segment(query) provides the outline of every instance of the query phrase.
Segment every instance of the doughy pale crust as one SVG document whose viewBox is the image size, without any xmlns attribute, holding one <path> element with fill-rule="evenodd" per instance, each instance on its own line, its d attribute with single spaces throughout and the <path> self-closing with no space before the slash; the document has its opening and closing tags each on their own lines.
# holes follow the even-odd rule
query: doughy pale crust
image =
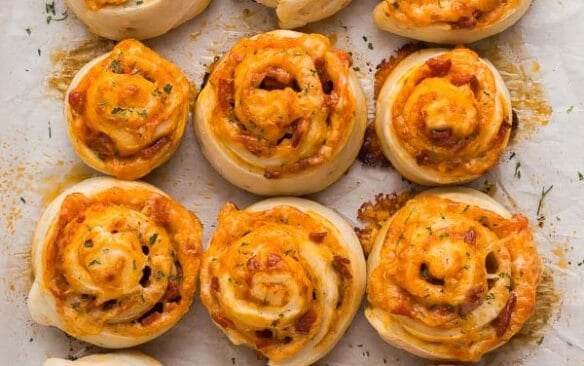
<svg viewBox="0 0 584 366">
<path fill-rule="evenodd" d="M 152 38 L 163 34 L 202 13 L 209 4 L 211 0 L 145 0 L 139 5 L 135 1 L 129 0 L 119 5 L 108 5 L 94 10 L 88 7 L 87 0 L 66 0 L 67 5 L 88 27 L 91 32 L 108 39 L 121 40 L 130 38 L 141 39 Z"/>
<path fill-rule="evenodd" d="M 335 87 L 340 95 L 338 104 L 328 116 L 334 115 L 336 130 L 332 132 L 325 124 L 326 115 L 321 103 L 313 107 L 320 116 L 309 123 L 308 129 L 321 132 L 304 134 L 297 148 L 289 146 L 287 152 L 279 152 L 283 145 L 288 146 L 286 140 L 275 147 L 263 149 L 259 156 L 255 154 L 236 138 L 229 136 L 218 136 L 215 130 L 232 131 L 236 124 L 222 112 L 219 87 L 214 84 L 216 77 L 219 84 L 225 81 L 214 75 L 224 69 L 229 61 L 233 50 L 222 58 L 215 67 L 206 85 L 198 97 L 194 113 L 195 131 L 203 152 L 210 164 L 226 179 L 236 186 L 259 195 L 301 195 L 317 192 L 336 182 L 352 164 L 357 155 L 363 140 L 367 119 L 366 102 L 362 88 L 353 70 L 340 57 L 349 57 L 340 51 L 332 49 L 327 39 L 319 35 L 311 35 L 285 30 L 276 30 L 241 41 L 236 47 L 244 42 L 249 42 L 250 68 L 261 62 L 265 68 L 269 68 L 270 58 L 257 56 L 260 60 L 251 62 L 253 45 L 262 42 L 262 51 L 269 52 L 282 49 L 277 45 L 273 47 L 265 46 L 268 42 L 294 42 L 298 39 L 302 39 L 315 47 L 302 49 L 296 43 L 292 46 L 302 51 L 300 58 L 313 71 L 315 61 L 304 58 L 304 52 L 316 52 L 336 63 L 335 72 L 342 86 Z M 269 93 L 282 93 L 270 98 L 271 103 L 293 103 L 286 98 L 303 98 L 289 88 L 278 90 Z M 270 169 L 282 169 L 282 176 L 266 178 L 266 172 Z M 239 78 L 248 77 L 251 72 L 246 70 L 244 66 L 237 66 Z M 294 171 L 287 171 L 288 167 L 300 164 L 302 159 L 307 162 L 307 166 L 298 168 Z M 315 134 L 323 134 L 327 139 L 324 144 L 314 138 Z M 259 108 L 267 102 L 255 103 L 248 102 L 244 105 Z M 277 109 L 274 113 L 286 113 L 279 104 L 275 104 Z M 315 91 L 316 98 L 327 97 Z M 325 143 L 334 138 L 334 146 Z M 237 90 L 238 84 L 236 79 L 233 87 Z M 255 138 L 255 131 L 247 132 Z M 311 155 L 307 151 L 319 149 Z M 340 114 L 336 109 L 347 110 Z M 263 152 L 272 156 L 262 157 Z M 321 159 L 313 164 L 312 159 Z M 241 140 L 245 137 L 241 129 Z M 311 74 L 307 78 L 316 76 Z M 283 63 L 288 61 L 277 61 Z"/>
<path fill-rule="evenodd" d="M 469 182 L 481 176 L 498 162 L 501 153 L 508 143 L 511 132 L 512 111 L 510 94 L 500 74 L 488 60 L 481 59 L 472 51 L 463 48 L 454 50 L 442 49 L 424 49 L 415 52 L 406 57 L 396 65 L 385 80 L 376 101 L 376 115 L 375 126 L 383 152 L 400 174 L 413 182 L 424 185 L 439 185 Z M 405 99 L 404 106 L 416 104 L 422 105 L 420 110 L 431 109 L 432 117 L 423 117 L 432 121 L 424 124 L 433 123 L 440 124 L 455 136 L 457 130 L 462 130 L 454 145 L 441 145 L 432 141 L 425 131 L 421 130 L 419 118 L 420 114 L 414 113 L 408 114 L 402 109 L 396 112 L 396 101 Z M 448 75 L 428 77 L 412 86 L 413 78 L 424 73 L 428 63 L 441 58 L 451 60 L 451 65 Z M 468 74 L 476 79 L 478 90 L 474 93 L 468 83 L 461 85 L 454 85 L 455 73 L 464 74 L 477 71 L 476 75 Z M 421 147 L 430 148 L 430 154 L 436 154 L 435 161 L 420 163 L 416 155 L 422 152 Z M 451 111 L 440 104 L 447 99 L 450 107 L 461 108 L 457 115 L 446 115 L 444 111 Z M 432 111 L 431 103 L 421 100 L 432 93 L 436 95 L 432 101 L 436 107 Z M 403 124 L 401 134 L 408 134 L 407 141 L 401 138 L 396 129 L 397 123 Z M 402 95 L 405 83 L 410 84 L 407 94 Z M 469 104 L 463 108 L 462 103 Z M 440 97 L 444 100 L 436 102 Z M 407 149 L 406 144 L 412 148 Z"/>
<path fill-rule="evenodd" d="M 451 361 L 477 361 L 486 353 L 504 344 L 516 333 L 535 310 L 535 291 L 543 268 L 525 218 L 520 215 L 512 215 L 500 204 L 484 193 L 468 188 L 441 188 L 426 191 L 411 201 L 387 221 L 377 235 L 373 249 L 368 259 L 368 302 L 365 312 L 367 319 L 385 341 L 390 344 L 424 358 Z M 455 323 L 444 322 L 440 326 L 440 314 L 433 312 L 431 305 L 444 304 L 440 302 L 433 303 L 434 296 L 459 310 L 452 316 Z M 413 261 L 420 261 L 428 265 L 426 274 L 420 274 L 424 296 L 417 296 L 416 273 L 408 274 Z M 406 216 L 406 230 L 419 229 L 417 238 L 406 231 L 396 244 L 388 239 L 388 235 L 395 225 L 403 225 L 404 212 Z M 404 279 L 394 283 L 396 276 L 391 268 L 390 246 L 395 246 L 401 262 L 397 271 L 403 273 Z M 495 255 L 497 265 L 495 269 L 487 269 L 489 256 L 485 257 L 484 270 L 480 266 L 480 259 L 490 250 Z M 507 324 L 498 331 L 498 323 L 509 304 L 513 302 Z M 389 296 L 385 302 L 393 311 L 380 307 L 380 285 Z M 439 293 L 434 293 L 435 288 L 432 282 L 443 276 L 444 283 Z M 470 224 L 472 235 L 459 235 L 460 230 L 448 226 L 463 228 Z M 472 283 L 485 291 L 468 291 L 467 283 Z M 428 216 L 417 217 L 425 209 L 438 210 Z M 462 221 L 483 214 L 484 221 Z M 406 245 L 411 245 L 412 251 L 421 250 L 418 254 L 407 254 Z M 466 259 L 459 260 L 457 252 L 466 250 Z M 487 278 L 495 283 L 483 288 Z M 379 283 L 382 272 L 386 279 Z M 400 240 L 409 241 L 400 247 Z M 411 310 L 417 315 L 406 315 Z M 393 224 L 399 214 L 399 223 Z M 485 253 L 483 245 L 490 246 Z M 432 259 L 437 252 L 440 257 Z M 459 315 L 463 310 L 465 315 Z"/>
<path fill-rule="evenodd" d="M 49 204 L 38 222 L 33 236 L 32 259 L 34 282 L 29 294 L 27 304 L 32 317 L 38 323 L 57 327 L 83 341 L 107 348 L 127 348 L 150 341 L 170 329 L 188 311 L 196 288 L 196 279 L 202 254 L 201 238 L 202 228 L 196 216 L 180 206 L 163 192 L 146 183 L 122 181 L 111 178 L 100 177 L 86 180 L 65 191 Z M 98 222 L 97 236 L 109 230 L 108 226 L 116 220 L 121 222 L 120 236 L 111 236 L 109 243 L 102 239 L 92 239 L 90 244 L 73 242 L 81 237 L 74 232 L 65 232 L 61 246 L 65 247 L 79 244 L 76 249 L 58 248 L 61 266 L 68 262 L 77 267 L 58 272 L 66 278 L 69 270 L 77 272 L 79 280 L 90 284 L 79 285 L 97 293 L 118 294 L 113 296 L 119 303 L 123 301 L 131 307 L 142 307 L 132 302 L 135 290 L 142 291 L 142 304 L 161 303 L 173 302 L 173 308 L 164 308 L 162 315 L 148 324 L 134 326 L 123 319 L 115 321 L 115 324 L 103 323 L 96 331 L 91 323 L 85 323 L 85 309 L 81 299 L 73 308 L 76 312 L 68 312 L 68 296 L 79 297 L 74 283 L 70 283 L 64 299 L 58 299 L 53 289 L 54 254 L 51 254 L 62 228 L 61 217 L 75 207 L 70 204 L 63 210 L 64 205 L 74 199 L 82 205 L 95 197 L 107 197 L 108 201 L 89 204 L 90 210 L 82 217 L 89 232 L 92 217 L 111 217 L 110 222 Z M 150 266 L 153 278 L 148 286 L 141 289 L 132 287 L 132 293 L 126 294 L 119 287 L 126 288 L 139 279 L 140 275 L 128 274 L 127 265 L 118 266 L 120 258 L 126 261 L 134 257 L 133 270 L 142 272 L 142 266 Z M 143 212 L 138 216 L 138 231 L 149 230 L 157 234 L 146 236 L 137 243 L 130 237 L 134 211 L 118 209 L 121 204 L 113 204 L 109 200 L 124 202 L 126 208 L 143 206 Z M 91 272 L 93 265 L 116 268 L 110 285 L 103 284 L 103 272 Z M 148 241 L 155 259 L 147 262 L 136 245 L 146 246 Z M 84 250 L 93 250 L 93 246 L 103 248 L 101 253 L 90 255 L 102 261 L 91 261 L 80 254 Z M 181 298 L 176 302 L 171 299 L 165 300 L 171 280 Z M 169 244 L 174 246 L 172 260 L 180 264 L 180 279 L 172 280 L 171 276 L 176 276 L 176 264 L 171 264 Z M 168 215 L 172 216 L 174 223 L 163 229 L 159 227 Z M 149 308 L 144 308 L 135 315 L 119 315 L 132 319 L 148 313 Z M 112 261 L 106 256 L 120 251 L 127 252 Z M 150 224 L 153 213 L 157 218 L 161 224 Z M 122 216 L 107 211 L 109 207 L 120 211 Z M 141 197 L 147 195 L 150 202 L 140 202 Z M 75 230 L 81 232 L 86 229 L 80 228 Z M 72 254 L 80 257 L 71 259 Z M 119 244 L 120 239 L 127 244 Z M 121 197 L 128 194 L 132 197 Z"/>
<path fill-rule="evenodd" d="M 232 204 L 227 204 L 221 211 L 218 225 L 204 258 L 201 274 L 201 297 L 216 325 L 237 345 L 243 344 L 256 349 L 267 357 L 271 366 L 302 366 L 312 364 L 327 354 L 342 337 L 359 307 L 364 293 L 366 268 L 362 250 L 352 227 L 338 214 L 315 202 L 297 198 L 274 198 L 260 202 L 240 211 Z M 240 280 L 252 284 L 239 287 Z"/>
<path fill-rule="evenodd" d="M 422 41 L 443 44 L 464 44 L 471 43 L 502 32 L 516 23 L 527 11 L 533 0 L 516 0 L 516 5 L 508 9 L 493 22 L 486 24 L 479 24 L 476 26 L 468 28 L 457 28 L 448 23 L 440 22 L 420 25 L 418 24 L 405 22 L 391 15 L 390 9 L 391 5 L 389 0 L 386 0 L 379 3 L 374 10 L 373 17 L 379 28 L 402 36 Z"/>
<path fill-rule="evenodd" d="M 149 356 L 137 351 L 126 350 L 114 353 L 98 354 L 83 357 L 73 361 L 56 358 L 47 359 L 43 364 L 43 366 L 163 366 L 161 363 Z"/>
<path fill-rule="evenodd" d="M 77 155 L 87 164 L 94 169 L 117 178 L 131 180 L 143 177 L 168 160 L 180 145 L 188 119 L 190 86 L 186 77 L 178 67 L 163 58 L 137 40 L 126 40 L 121 42 L 111 51 L 90 61 L 76 74 L 69 87 L 65 96 L 64 113 L 67 123 L 70 140 Z M 92 149 L 88 142 L 89 132 L 107 136 L 115 147 L 115 155 L 110 157 L 100 156 L 100 152 Z M 83 108 L 77 111 L 71 104 L 82 97 Z M 165 141 L 154 152 L 147 155 L 142 154 L 161 141 Z M 136 107 L 130 109 L 126 104 Z"/>
<path fill-rule="evenodd" d="M 276 13 L 279 20 L 279 25 L 281 28 L 290 29 L 301 27 L 309 23 L 315 22 L 329 17 L 340 11 L 349 4 L 352 0 L 255 0 L 259 3 L 276 9 Z"/>
</svg>

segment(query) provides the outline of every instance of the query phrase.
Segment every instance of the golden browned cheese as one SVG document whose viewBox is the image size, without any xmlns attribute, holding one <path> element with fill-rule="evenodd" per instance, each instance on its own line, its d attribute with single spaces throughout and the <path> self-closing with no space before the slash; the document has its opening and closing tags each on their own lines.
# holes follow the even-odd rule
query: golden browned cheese
<svg viewBox="0 0 584 366">
<path fill-rule="evenodd" d="M 268 210 L 255 212 L 240 211 L 232 204 L 226 204 L 220 214 L 217 229 L 204 256 L 201 274 L 202 300 L 215 323 L 236 343 L 243 343 L 257 350 L 272 361 L 279 361 L 292 357 L 313 341 L 313 351 L 318 352 L 319 345 L 327 345 L 327 339 L 337 336 L 332 330 L 336 327 L 340 317 L 351 312 L 351 299 L 349 295 L 355 286 L 348 249 L 339 242 L 339 234 L 334 226 L 326 219 L 313 212 L 306 213 L 290 206 L 277 206 Z"/>
<path fill-rule="evenodd" d="M 159 333 L 178 321 L 189 309 L 196 287 L 196 282 L 202 254 L 201 239 L 201 226 L 196 216 L 168 197 L 142 189 L 131 189 L 111 188 L 91 197 L 78 193 L 69 194 L 64 200 L 50 237 L 46 238 L 42 269 L 45 282 L 41 285 L 53 295 L 59 317 L 59 326 L 69 334 L 79 337 L 98 334 L 105 331 L 124 337 L 145 337 Z"/>
<path fill-rule="evenodd" d="M 388 5 L 385 10 L 387 15 L 400 21 L 401 23 L 414 26 L 429 26 L 437 24 L 449 24 L 454 29 L 480 29 L 495 23 L 498 21 L 510 11 L 516 8 L 518 4 L 518 0 L 449 0 L 445 1 L 427 0 L 385 0 Z"/>
<path fill-rule="evenodd" d="M 437 358 L 465 361 L 478 361 L 483 354 L 505 342 L 518 331 L 534 312 L 537 288 L 542 269 L 541 264 L 526 217 L 515 215 L 507 219 L 485 209 L 435 196 L 420 196 L 410 201 L 392 217 L 381 247 L 379 263 L 370 275 L 367 290 L 370 309 L 381 312 L 388 329 L 397 326 L 402 329 L 404 342 L 418 349 L 422 349 Z"/>
<path fill-rule="evenodd" d="M 137 40 L 126 40 L 121 42 L 103 59 L 91 66 L 68 96 L 67 102 L 71 110 L 70 133 L 101 160 L 110 174 L 125 179 L 133 179 L 143 176 L 159 164 L 158 160 L 172 153 L 183 135 L 189 108 L 189 83 L 183 73 L 173 64 L 165 60 Z"/>
<path fill-rule="evenodd" d="M 510 112 L 505 97 L 505 92 L 499 89 L 505 85 L 498 85 L 492 69 L 483 62 L 474 51 L 464 48 L 458 48 L 429 59 L 421 65 L 411 69 L 405 74 L 391 106 L 392 120 L 383 123 L 391 123 L 397 140 L 409 156 L 416 160 L 417 164 L 442 175 L 465 177 L 481 175 L 495 165 L 507 143 L 510 134 L 511 122 L 508 117 Z M 397 57 L 381 65 L 378 71 L 377 85 L 391 77 L 394 69 L 404 57 L 401 51 Z M 383 104 L 383 99 L 377 102 Z M 405 50 L 406 54 L 412 51 Z"/>
<path fill-rule="evenodd" d="M 209 79 L 217 94 L 218 101 L 213 114 L 213 131 L 224 143 L 239 151 L 237 155 L 246 156 L 246 160 L 270 162 L 265 172 L 265 178 L 273 179 L 323 164 L 331 160 L 344 146 L 352 131 L 356 112 L 355 97 L 350 84 L 351 60 L 348 54 L 331 47 L 329 39 L 318 34 L 304 35 L 297 38 L 285 38 L 269 33 L 240 41 L 216 67 Z M 234 159 L 240 159 L 242 165 L 250 164 L 232 153 Z"/>
<path fill-rule="evenodd" d="M 97 10 L 102 8 L 106 6 L 113 6 L 120 5 L 124 4 L 128 2 L 128 0 L 85 0 L 87 7 L 92 10 Z"/>
</svg>

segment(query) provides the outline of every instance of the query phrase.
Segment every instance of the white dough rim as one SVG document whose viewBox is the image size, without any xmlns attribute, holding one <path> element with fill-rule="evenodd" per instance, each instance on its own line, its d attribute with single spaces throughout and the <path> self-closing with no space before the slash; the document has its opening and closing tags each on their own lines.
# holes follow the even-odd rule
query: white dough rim
<svg viewBox="0 0 584 366">
<path fill-rule="evenodd" d="M 57 358 L 48 358 L 43 364 L 43 366 L 164 366 L 159 361 L 141 352 L 133 350 L 127 350 L 113 353 L 96 354 L 83 357 L 73 361 Z"/>
</svg>

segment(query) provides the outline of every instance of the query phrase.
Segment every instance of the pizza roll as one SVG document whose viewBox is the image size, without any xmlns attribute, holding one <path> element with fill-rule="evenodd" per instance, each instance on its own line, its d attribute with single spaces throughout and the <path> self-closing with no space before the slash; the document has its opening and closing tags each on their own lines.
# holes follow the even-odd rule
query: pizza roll
<svg viewBox="0 0 584 366">
<path fill-rule="evenodd" d="M 185 130 L 189 112 L 189 100 L 190 86 L 188 80 L 179 68 L 136 40 L 127 40 L 121 42 L 110 52 L 91 61 L 78 72 L 67 91 L 65 101 L 65 115 L 68 125 L 68 133 L 74 149 L 77 154 L 86 164 L 103 173 L 123 179 L 136 179 L 144 176 L 168 160 L 179 145 Z"/>
<path fill-rule="evenodd" d="M 33 237 L 32 257 L 34 282 L 27 301 L 32 318 L 40 324 L 58 327 L 73 337 L 106 348 L 127 348 L 152 340 L 174 326 L 188 310 L 193 300 L 202 253 L 201 238 L 201 224 L 195 215 L 155 187 L 141 182 L 127 182 L 104 177 L 88 179 L 64 192 L 49 205 L 40 219 Z"/>
<path fill-rule="evenodd" d="M 502 32 L 517 22 L 527 11 L 533 0 L 448 0 L 444 1 L 428 0 L 384 0 L 377 5 L 374 11 L 374 19 L 379 28 L 403 36 L 426 42 L 453 44 L 471 43 Z"/>
<path fill-rule="evenodd" d="M 141 39 L 153 38 L 161 35 L 202 13 L 208 6 L 210 0 L 87 0 L 66 0 L 67 5 L 83 23 L 85 23 L 91 32 L 105 38 L 116 40 L 121 40 L 130 38 Z"/>
<path fill-rule="evenodd" d="M 218 224 L 203 259 L 201 274 L 201 298 L 215 323 L 236 346 L 243 344 L 255 349 L 270 360 L 270 366 L 300 366 L 313 364 L 329 352 L 344 334 L 360 305 L 365 287 L 365 260 L 358 240 L 350 225 L 336 213 L 314 202 L 296 198 L 274 198 L 253 205 L 244 210 L 238 210 L 234 204 L 226 204 L 220 212 Z"/>
<path fill-rule="evenodd" d="M 376 77 L 379 91 L 376 103 L 376 129 L 383 152 L 397 170 L 406 178 L 416 183 L 426 185 L 436 185 L 468 182 L 479 177 L 496 165 L 510 138 L 512 122 L 512 111 L 510 94 L 500 74 L 490 62 L 481 58 L 469 48 L 449 49 L 422 49 L 406 56 L 401 54 L 380 66 Z"/>
<path fill-rule="evenodd" d="M 438 360 L 477 362 L 484 354 L 505 343 L 518 331 L 534 312 L 537 286 L 542 272 L 542 265 L 526 218 L 518 214 L 512 215 L 503 207 L 486 194 L 467 188 L 432 189 L 411 200 L 385 223 L 377 235 L 373 249 L 368 260 L 368 302 L 364 315 L 387 343 L 422 357 Z"/>
<path fill-rule="evenodd" d="M 291 29 L 301 27 L 309 23 L 315 22 L 329 17 L 339 12 L 349 4 L 352 0 L 256 0 L 256 2 L 275 9 L 279 22 L 281 28 Z"/>
<path fill-rule="evenodd" d="M 197 101 L 195 111 L 195 130 L 204 154 L 213 167 L 225 178 L 236 186 L 260 195 L 300 195 L 320 191 L 335 182 L 350 167 L 357 155 L 364 136 L 367 118 L 366 103 L 362 88 L 351 67 L 351 60 L 348 53 L 332 48 L 326 36 L 279 30 L 240 40 L 215 66 Z"/>
<path fill-rule="evenodd" d="M 64 359 L 54 358 L 47 359 L 43 364 L 43 366 L 162 366 L 162 364 L 156 360 L 140 352 L 127 350 L 114 353 L 98 354 L 83 357 L 73 361 Z"/>
</svg>

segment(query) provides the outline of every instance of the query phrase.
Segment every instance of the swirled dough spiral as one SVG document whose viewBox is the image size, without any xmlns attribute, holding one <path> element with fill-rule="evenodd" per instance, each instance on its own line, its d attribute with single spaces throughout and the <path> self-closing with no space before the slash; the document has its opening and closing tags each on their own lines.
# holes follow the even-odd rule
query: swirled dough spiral
<svg viewBox="0 0 584 366">
<path fill-rule="evenodd" d="M 152 340 L 172 327 L 188 310 L 192 302 L 202 254 L 201 237 L 201 225 L 197 217 L 158 189 L 145 183 L 120 181 L 110 178 L 91 178 L 64 192 L 49 205 L 39 221 L 33 239 L 32 254 L 34 281 L 28 300 L 28 307 L 34 320 L 44 325 L 52 325 L 81 340 L 106 348 L 126 348 Z"/>
<path fill-rule="evenodd" d="M 185 130 L 189 111 L 189 82 L 180 69 L 136 40 L 126 40 L 121 42 L 110 52 L 91 61 L 80 70 L 73 80 L 66 94 L 65 103 L 65 115 L 68 125 L 68 135 L 77 154 L 86 164 L 103 173 L 123 179 L 136 179 L 144 176 L 169 159 L 179 145 Z"/>
<path fill-rule="evenodd" d="M 379 68 L 377 82 L 382 84 L 376 103 L 376 130 L 384 153 L 401 175 L 414 182 L 426 185 L 436 185 L 468 182 L 479 177 L 498 163 L 500 157 L 510 138 L 512 121 L 512 110 L 510 96 L 502 78 L 492 64 L 467 48 L 449 49 L 423 49 L 384 63 Z"/>
<path fill-rule="evenodd" d="M 279 30 L 241 40 L 218 62 L 198 98 L 195 111 L 195 129 L 204 154 L 214 168 L 225 178 L 238 187 L 260 195 L 300 195 L 319 191 L 333 183 L 350 167 L 357 155 L 364 136 L 367 117 L 365 98 L 360 84 L 351 68 L 351 60 L 347 53 L 332 48 L 329 39 L 321 35 Z"/>
<path fill-rule="evenodd" d="M 226 204 L 221 211 L 218 224 L 204 257 L 201 274 L 201 297 L 215 324 L 237 345 L 244 344 L 257 350 L 269 359 L 271 365 L 303 366 L 312 364 L 329 352 L 343 335 L 360 305 L 365 286 L 365 260 L 357 238 L 349 224 L 336 213 L 312 201 L 292 198 L 275 198 L 258 203 L 240 211 L 232 204 Z"/>
<path fill-rule="evenodd" d="M 275 9 L 279 22 L 280 28 L 291 29 L 301 27 L 309 23 L 315 22 L 329 17 L 340 11 L 349 4 L 352 0 L 255 0 L 259 3 Z"/>
<path fill-rule="evenodd" d="M 365 311 L 365 316 L 386 342 L 425 358 L 458 361 L 478 361 L 483 354 L 505 343 L 518 331 L 534 312 L 537 286 L 542 272 L 542 265 L 526 218 L 520 214 L 513 215 L 486 194 L 467 188 L 432 189 L 411 200 L 385 223 L 377 235 L 373 250 L 368 260 L 368 304 Z"/>
<path fill-rule="evenodd" d="M 533 0 L 388 0 L 384 0 L 377 5 L 374 11 L 374 19 L 379 28 L 402 36 L 433 43 L 459 44 L 470 43 L 502 32 L 517 22 L 527 11 Z"/>
<path fill-rule="evenodd" d="M 43 366 L 162 366 L 162 364 L 156 360 L 138 351 L 122 351 L 114 353 L 98 354 L 83 357 L 73 361 L 56 358 L 47 359 L 43 364 Z"/>
<path fill-rule="evenodd" d="M 66 0 L 68 8 L 72 10 L 78 18 L 86 24 L 91 32 L 108 39 L 121 40 L 130 38 L 141 39 L 153 38 L 161 35 L 202 13 L 208 6 L 210 0 L 89 0 Z"/>
</svg>

